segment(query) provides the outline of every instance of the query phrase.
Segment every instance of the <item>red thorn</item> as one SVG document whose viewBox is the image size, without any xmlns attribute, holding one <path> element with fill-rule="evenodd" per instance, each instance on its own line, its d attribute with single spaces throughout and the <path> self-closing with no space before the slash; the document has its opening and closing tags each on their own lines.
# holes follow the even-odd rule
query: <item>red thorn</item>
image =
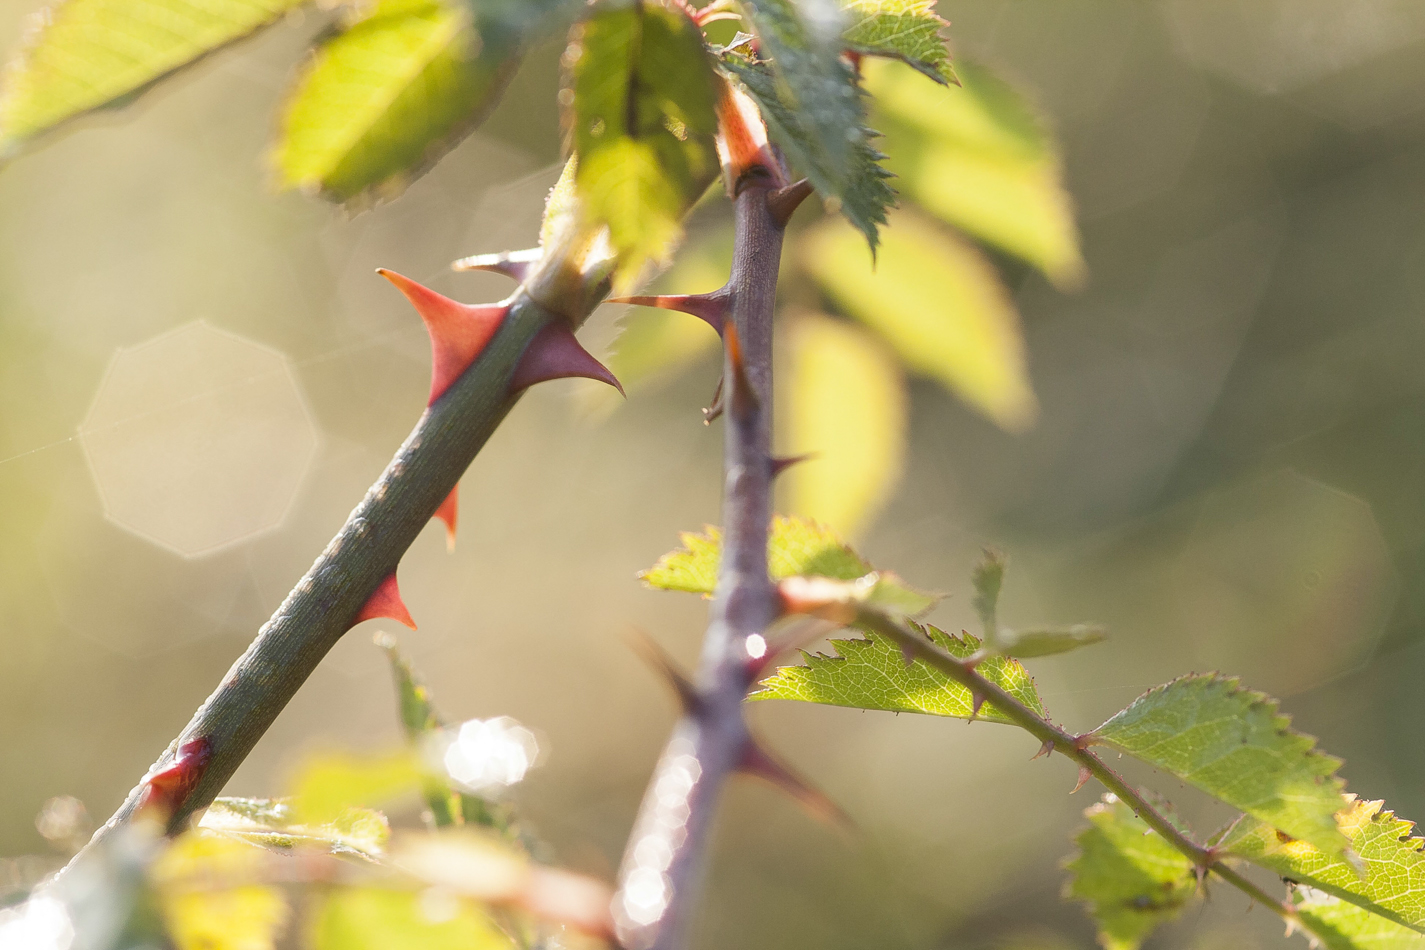
<svg viewBox="0 0 1425 950">
<path fill-rule="evenodd" d="M 1029 761 L 1033 761 L 1041 757 L 1046 757 L 1051 755 L 1055 748 L 1054 740 L 1050 739 L 1044 741 L 1037 753 Z"/>
<path fill-rule="evenodd" d="M 719 126 L 717 146 L 729 193 L 735 198 L 745 181 L 771 178 L 774 185 L 779 187 L 785 184 L 785 177 L 770 145 L 766 125 L 756 105 L 750 97 L 730 84 L 725 83 L 717 107 Z"/>
<path fill-rule="evenodd" d="M 397 621 L 413 630 L 417 629 L 415 622 L 404 604 L 400 594 L 394 571 L 384 579 L 366 601 L 355 618 L 353 625 L 370 619 L 385 618 Z"/>
<path fill-rule="evenodd" d="M 561 378 L 584 377 L 608 383 L 624 395 L 623 387 L 612 373 L 582 347 L 567 324 L 557 319 L 541 329 L 528 346 L 516 367 L 510 382 L 510 392 L 514 393 L 540 382 Z"/>
<path fill-rule="evenodd" d="M 211 756 L 211 741 L 206 737 L 200 736 L 181 745 L 171 762 L 165 767 L 147 777 L 144 782 L 147 788 L 141 807 L 157 806 L 170 816 L 175 812 L 199 781 Z"/>
<path fill-rule="evenodd" d="M 976 692 L 972 692 L 972 712 L 969 721 L 972 722 L 977 719 L 986 701 L 986 697 L 982 694 Z"/>
<path fill-rule="evenodd" d="M 916 655 L 908 643 L 897 640 L 902 659 L 906 667 L 909 668 L 913 665 L 916 659 Z"/>
<path fill-rule="evenodd" d="M 746 373 L 739 336 L 734 325 L 729 323 L 725 330 L 724 337 L 728 360 L 732 373 L 730 407 L 734 417 L 740 420 L 746 420 L 759 407 L 759 400 Z"/>
<path fill-rule="evenodd" d="M 831 799 L 786 765 L 769 754 L 755 738 L 749 737 L 738 767 L 738 772 L 764 780 L 788 794 L 817 818 L 847 828 L 852 826 L 850 819 Z"/>
<path fill-rule="evenodd" d="M 768 206 L 774 218 L 780 226 L 784 228 L 797 208 L 814 190 L 809 181 L 804 178 L 792 184 L 771 193 L 768 197 Z"/>
<path fill-rule="evenodd" d="M 1074 794 L 1084 786 L 1091 776 L 1091 772 L 1088 767 L 1084 765 L 1080 765 L 1077 783 L 1069 794 Z"/>
<path fill-rule="evenodd" d="M 458 482 L 432 516 L 446 525 L 448 551 L 453 551 L 455 546 L 458 506 L 458 491 L 459 487 Z"/>
<path fill-rule="evenodd" d="M 634 629 L 630 637 L 630 644 L 655 671 L 659 673 L 667 684 L 671 687 L 678 699 L 683 713 L 687 715 L 695 714 L 701 703 L 701 699 L 694 684 L 689 680 L 659 644 L 643 631 Z"/>
<path fill-rule="evenodd" d="M 704 415 L 704 424 L 709 425 L 721 415 L 723 411 L 723 380 L 720 376 L 710 406 L 702 410 Z"/>
<path fill-rule="evenodd" d="M 790 467 L 813 458 L 817 457 L 818 453 L 813 452 L 789 457 L 772 457 L 771 462 L 771 474 L 774 479 Z"/>
<path fill-rule="evenodd" d="M 731 303 L 731 292 L 725 287 L 707 294 L 610 297 L 607 302 L 659 308 L 683 312 L 702 319 L 721 335 Z"/>
<path fill-rule="evenodd" d="M 508 310 L 502 306 L 470 306 L 447 298 L 397 273 L 384 268 L 377 271 L 396 286 L 411 303 L 423 320 L 430 336 L 432 349 L 432 379 L 429 402 L 433 404 L 461 375 L 477 357 L 498 329 Z"/>
<path fill-rule="evenodd" d="M 524 282 L 534 264 L 540 260 L 543 248 L 534 248 L 527 250 L 471 256 L 452 262 L 451 268 L 456 271 L 486 271 L 506 276 L 520 283 Z"/>
</svg>

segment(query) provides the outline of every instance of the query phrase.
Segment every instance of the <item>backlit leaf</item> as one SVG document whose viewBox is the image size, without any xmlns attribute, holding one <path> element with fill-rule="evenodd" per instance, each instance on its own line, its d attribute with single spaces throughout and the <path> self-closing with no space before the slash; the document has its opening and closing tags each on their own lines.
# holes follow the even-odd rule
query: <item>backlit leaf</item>
<svg viewBox="0 0 1425 950">
<path fill-rule="evenodd" d="M 1338 829 L 1333 815 L 1347 804 L 1341 792 L 1343 782 L 1334 775 L 1341 761 L 1315 749 L 1315 739 L 1290 730 L 1290 719 L 1278 712 L 1278 703 L 1261 693 L 1240 688 L 1236 679 L 1211 674 L 1185 676 L 1148 692 L 1093 732 L 1094 738 L 1173 775 L 1294 837 L 1304 839 L 1329 854 L 1338 856 L 1347 846 L 1347 839 Z"/>
<path fill-rule="evenodd" d="M 874 569 L 846 545 L 836 533 L 823 525 L 803 518 L 775 516 L 771 525 L 769 536 L 769 573 L 775 582 L 794 576 L 812 575 L 851 581 L 868 574 Z M 721 534 L 719 527 L 707 526 L 702 534 L 686 532 L 679 535 L 684 547 L 663 556 L 653 567 L 639 576 L 646 585 L 653 588 L 711 595 L 715 587 L 720 553 Z"/>
<path fill-rule="evenodd" d="M 0 152 L 83 112 L 115 103 L 207 53 L 247 35 L 305 4 L 307 0 L 62 0 L 37 13 L 26 48 L 8 68 L 0 98 Z"/>
<path fill-rule="evenodd" d="M 902 211 L 888 230 L 874 266 L 852 233 L 830 221 L 816 228 L 803 242 L 800 259 L 825 290 L 848 313 L 883 335 L 910 368 L 936 379 L 1006 429 L 1018 431 L 1032 423 L 1037 410 L 1026 367 L 1023 341 L 1016 312 L 994 269 L 974 247 L 919 218 Z"/>
<path fill-rule="evenodd" d="M 1035 628 L 1011 631 L 1001 631 L 1001 638 L 997 646 L 999 652 L 1022 659 L 1056 655 L 1101 642 L 1108 637 L 1104 628 L 1088 624 L 1077 624 L 1060 628 Z"/>
<path fill-rule="evenodd" d="M 975 706 L 970 690 L 919 659 L 908 667 L 899 644 L 879 634 L 869 634 L 866 639 L 831 641 L 838 655 L 802 653 L 806 665 L 781 667 L 748 696 L 755 700 L 783 699 L 867 709 L 908 712 L 969 719 Z M 981 662 L 976 671 L 1041 716 L 1045 713 L 1031 677 L 1016 660 L 995 656 Z M 929 625 L 924 628 L 929 639 L 959 659 L 967 658 L 978 651 L 982 642 L 971 635 L 954 636 Z M 1012 722 L 987 702 L 977 718 L 1002 723 Z"/>
<path fill-rule="evenodd" d="M 935 0 L 851 0 L 843 5 L 848 24 L 843 35 L 847 47 L 862 54 L 898 58 L 940 83 L 959 83 L 951 65 L 945 39 L 940 32 L 950 24 L 935 13 Z"/>
<path fill-rule="evenodd" d="M 200 827 L 215 834 L 225 835 L 268 848 L 287 851 L 299 848 L 318 848 L 331 853 L 355 854 L 370 858 L 379 857 L 389 836 L 389 825 L 382 814 L 370 808 L 346 807 L 334 820 L 323 824 L 308 824 L 297 821 L 290 799 L 223 798 L 216 799 L 204 814 Z"/>
<path fill-rule="evenodd" d="M 439 896 L 415 891 L 354 887 L 333 890 L 320 902 L 312 918 L 309 940 L 311 950 L 506 950 L 514 945 L 470 902 L 446 895 Z"/>
<path fill-rule="evenodd" d="M 778 586 L 787 611 L 825 616 L 856 616 L 865 610 L 896 621 L 919 617 L 928 612 L 942 599 L 942 595 L 932 594 L 913 588 L 892 572 L 873 571 L 855 580 L 839 580 L 823 577 L 797 576 L 785 579 Z M 852 608 L 846 612 L 839 608 Z"/>
<path fill-rule="evenodd" d="M 376 644 L 386 651 L 395 683 L 402 726 L 408 741 L 414 748 L 418 748 L 428 735 L 441 729 L 444 724 L 433 705 L 428 687 L 420 680 L 411 664 L 400 652 L 396 639 L 388 634 L 377 634 Z M 433 822 L 438 827 L 460 823 L 461 812 L 460 795 L 440 776 L 426 776 L 423 781 L 423 793 Z"/>
<path fill-rule="evenodd" d="M 1383 808 L 1383 802 L 1359 800 L 1347 795 L 1350 805 L 1336 815 L 1337 825 L 1345 835 L 1360 864 L 1325 853 L 1305 841 L 1294 839 L 1247 815 L 1234 824 L 1217 846 L 1221 852 L 1245 858 L 1286 878 L 1305 884 L 1425 933 L 1425 854 L 1421 854 L 1422 839 L 1410 836 L 1414 825 Z"/>
<path fill-rule="evenodd" d="M 1098 925 L 1100 943 L 1108 950 L 1135 950 L 1157 926 L 1177 916 L 1198 891 L 1193 863 L 1134 813 L 1132 809 L 1111 794 L 1084 812 L 1090 823 L 1075 839 L 1080 849 L 1065 866 L 1072 876 L 1065 886 L 1065 897 L 1084 901 Z"/>
<path fill-rule="evenodd" d="M 280 890 L 252 882 L 263 863 L 263 852 L 246 843 L 197 830 L 180 836 L 159 858 L 150 874 L 175 950 L 271 950 L 287 918 L 289 909 Z"/>
<path fill-rule="evenodd" d="M 793 467 L 781 478 L 788 508 L 833 527 L 844 536 L 854 536 L 867 526 L 898 484 L 904 460 L 907 413 L 905 386 L 896 362 L 879 342 L 851 323 L 804 314 L 788 325 L 787 366 L 778 377 L 781 389 L 777 399 L 784 407 L 780 442 L 789 454 L 811 453 L 812 458 Z M 867 255 L 854 236 L 843 227 L 839 229 L 853 245 L 863 265 Z"/>
<path fill-rule="evenodd" d="M 993 641 L 997 639 L 998 633 L 997 606 L 1006 567 L 1006 559 L 1001 552 L 986 548 L 972 572 L 972 583 L 975 593 L 972 604 L 981 621 L 985 637 Z"/>
<path fill-rule="evenodd" d="M 381 756 L 358 756 L 336 752 L 310 757 L 299 771 L 293 784 L 292 813 L 297 821 L 307 824 L 323 824 L 343 821 L 352 809 L 381 805 L 420 788 L 426 773 L 414 751 Z"/>
<path fill-rule="evenodd" d="M 963 87 L 938 87 L 895 63 L 867 62 L 864 81 L 876 104 L 876 124 L 884 131 L 889 170 L 899 176 L 899 187 L 927 211 L 962 230 L 1036 266 L 1061 286 L 1080 282 L 1084 271 L 1069 197 L 1064 189 L 1059 158 L 1050 136 L 1022 98 L 1007 85 L 981 67 L 960 61 L 956 68 Z"/>
<path fill-rule="evenodd" d="M 517 39 L 470 17 L 471 6 L 456 0 L 379 0 L 362 15 L 321 44 L 297 80 L 283 116 L 282 133 L 273 157 L 282 186 L 318 190 L 341 202 L 369 192 L 384 198 L 424 171 L 470 131 L 490 112 L 517 65 Z"/>
<path fill-rule="evenodd" d="M 1373 914 L 1354 904 L 1308 888 L 1302 888 L 1294 905 L 1304 930 L 1328 950 L 1419 950 L 1425 946 L 1425 936 L 1390 920 Z"/>
</svg>

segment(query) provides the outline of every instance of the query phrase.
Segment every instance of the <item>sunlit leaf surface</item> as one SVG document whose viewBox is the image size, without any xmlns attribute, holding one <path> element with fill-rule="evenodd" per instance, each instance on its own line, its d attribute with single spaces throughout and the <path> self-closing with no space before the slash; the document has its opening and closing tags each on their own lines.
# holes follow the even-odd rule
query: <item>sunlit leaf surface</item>
<svg viewBox="0 0 1425 950">
<path fill-rule="evenodd" d="M 1355 904 L 1304 887 L 1294 906 L 1305 930 L 1327 950 L 1418 950 L 1425 945 L 1425 936 L 1388 919 L 1371 913 Z"/>
<path fill-rule="evenodd" d="M 309 824 L 298 822 L 290 799 L 220 798 L 205 811 L 201 824 L 202 829 L 273 849 L 319 848 L 330 853 L 350 853 L 372 858 L 380 854 L 389 836 L 389 825 L 382 813 L 367 808 L 347 807 L 329 823 Z"/>
<path fill-rule="evenodd" d="M 902 212 L 887 230 L 875 265 L 851 232 L 830 222 L 819 227 L 802 243 L 799 259 L 842 309 L 883 335 L 910 368 L 933 377 L 1010 431 L 1024 429 L 1036 416 L 1036 402 L 1030 386 L 1018 316 L 993 267 L 973 247 L 917 217 Z"/>
<path fill-rule="evenodd" d="M 336 889 L 319 904 L 312 918 L 309 944 L 313 950 L 505 950 L 515 945 L 499 932 L 484 914 L 467 901 L 450 896 L 441 897 L 427 892 L 372 887 Z"/>
<path fill-rule="evenodd" d="M 352 808 L 363 808 L 380 805 L 417 790 L 426 774 L 414 752 L 382 756 L 359 756 L 337 753 L 329 753 L 310 757 L 299 771 L 293 784 L 292 804 L 294 817 L 304 824 L 321 824 L 342 821 Z"/>
<path fill-rule="evenodd" d="M 247 843 L 200 831 L 182 835 L 161 855 L 150 873 L 167 928 L 176 950 L 271 950 L 288 916 L 288 907 L 280 889 L 252 882 L 258 875 L 265 853 Z"/>
<path fill-rule="evenodd" d="M 806 519 L 778 516 L 773 518 L 769 538 L 769 572 L 773 580 L 805 575 L 829 577 L 840 580 L 856 580 L 874 569 L 846 545 L 836 533 L 825 526 Z M 679 536 L 684 547 L 663 556 L 654 566 L 640 575 L 644 583 L 653 588 L 711 595 L 715 587 L 720 554 L 721 534 L 719 527 L 708 526 L 702 534 L 686 532 Z"/>
<path fill-rule="evenodd" d="M 0 96 L 0 151 L 73 117 L 143 90 L 147 85 L 211 51 L 244 36 L 303 5 L 307 0 L 63 0 L 38 13 L 33 35 L 17 61 L 9 66 Z"/>
<path fill-rule="evenodd" d="M 1148 692 L 1093 732 L 1095 738 L 1177 777 L 1287 834 L 1307 841 L 1331 855 L 1339 855 L 1349 842 L 1336 826 L 1334 814 L 1347 805 L 1341 791 L 1343 782 L 1334 775 L 1341 761 L 1315 749 L 1315 739 L 1290 730 L 1290 719 L 1278 712 L 1278 703 L 1261 693 L 1240 688 L 1236 679 L 1211 674 L 1185 676 Z"/>
<path fill-rule="evenodd" d="M 957 83 L 942 31 L 949 24 L 935 13 L 935 0 L 851 0 L 843 6 L 848 22 L 844 35 L 847 47 L 863 54 L 899 58 L 939 83 Z"/>
</svg>

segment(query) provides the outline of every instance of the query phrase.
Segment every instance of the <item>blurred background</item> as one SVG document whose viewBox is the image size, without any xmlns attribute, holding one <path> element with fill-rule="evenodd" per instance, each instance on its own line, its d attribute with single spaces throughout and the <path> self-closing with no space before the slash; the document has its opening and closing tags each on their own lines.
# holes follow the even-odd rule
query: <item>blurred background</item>
<svg viewBox="0 0 1425 950">
<path fill-rule="evenodd" d="M 1184 672 L 1221 669 L 1282 698 L 1297 725 L 1345 760 L 1350 791 L 1425 817 L 1425 392 L 1425 8 L 1415 0 L 944 0 L 956 47 L 1000 69 L 1033 95 L 1060 135 L 1090 275 L 1082 292 L 1064 295 L 1027 270 L 1006 269 L 1022 314 L 1041 419 L 1026 435 L 1005 435 L 931 383 L 913 382 L 907 467 L 900 489 L 860 543 L 872 562 L 951 595 L 931 619 L 951 629 L 971 625 L 967 572 L 987 542 L 1012 558 L 1000 616 L 1010 625 L 1097 620 L 1111 630 L 1106 645 L 1030 664 L 1052 717 L 1087 730 L 1151 686 Z M 262 161 L 285 81 L 324 18 L 313 13 L 218 55 L 120 112 L 81 122 L 0 170 L 0 856 L 0 890 L 16 886 L 59 860 L 34 821 L 47 799 L 72 794 L 103 819 L 181 727 L 357 502 L 421 412 L 428 385 L 428 344 L 417 318 L 373 269 L 385 265 L 467 301 L 503 296 L 499 278 L 449 272 L 454 257 L 533 244 L 543 197 L 558 171 L 557 42 L 533 53 L 491 121 L 397 201 L 356 216 L 271 188 Z M 450 555 L 435 524 L 404 559 L 400 583 L 421 631 L 396 630 L 450 719 L 510 714 L 539 735 L 543 760 L 514 798 L 565 864 L 611 877 L 646 779 L 675 714 L 673 698 L 627 646 L 630 630 L 643 629 L 692 667 L 706 614 L 697 599 L 642 590 L 634 574 L 718 513 L 720 429 L 700 424 L 717 372 L 706 362 L 596 422 L 579 410 L 575 384 L 547 384 L 526 396 L 463 480 L 460 542 Z M 727 797 L 699 930 L 700 947 L 1091 948 L 1088 918 L 1057 898 L 1070 837 L 1095 792 L 1069 797 L 1075 770 L 1061 758 L 1029 763 L 1033 739 L 997 725 L 769 703 L 750 709 L 758 730 L 852 815 L 854 830 L 825 828 L 771 789 L 738 784 Z M 232 781 L 230 794 L 275 794 L 306 750 L 399 742 L 388 669 L 365 624 L 338 646 Z M 1285 946 L 1279 920 L 1221 887 L 1151 945 L 1192 948 Z M 1182 788 L 1158 782 L 1202 834 L 1225 817 Z M 12 49 L 36 0 L 14 0 L 0 14 L 0 42 Z M 716 206 L 699 215 L 691 239 L 717 243 L 727 216 Z M 606 307 L 586 333 L 607 342 L 616 314 Z"/>
</svg>

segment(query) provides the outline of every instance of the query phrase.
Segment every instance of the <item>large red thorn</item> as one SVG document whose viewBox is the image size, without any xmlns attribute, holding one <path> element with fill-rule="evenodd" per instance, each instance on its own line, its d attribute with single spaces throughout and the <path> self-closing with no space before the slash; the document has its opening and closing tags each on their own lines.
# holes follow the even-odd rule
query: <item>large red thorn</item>
<svg viewBox="0 0 1425 950">
<path fill-rule="evenodd" d="M 432 378 L 429 402 L 433 404 L 461 375 L 478 356 L 498 329 L 507 312 L 507 307 L 496 305 L 474 306 L 460 303 L 437 293 L 395 272 L 384 268 L 377 271 L 396 286 L 411 303 L 423 320 L 430 336 L 432 352 Z"/>
<path fill-rule="evenodd" d="M 476 270 L 497 273 L 523 284 L 532 266 L 540 260 L 542 253 L 542 247 L 525 250 L 493 254 L 477 255 L 454 261 L 451 266 L 455 271 L 471 271 Z"/>
<path fill-rule="evenodd" d="M 211 757 L 211 743 L 208 738 L 200 736 L 182 744 L 171 763 L 147 777 L 145 781 L 147 788 L 141 807 L 158 806 L 168 815 L 172 815 L 189 795 L 200 779 Z"/>
<path fill-rule="evenodd" d="M 731 304 L 731 292 L 725 287 L 707 294 L 610 297 L 607 302 L 660 308 L 682 312 L 702 319 L 721 335 Z"/>
<path fill-rule="evenodd" d="M 850 827 L 852 823 L 849 818 L 831 799 L 786 765 L 773 757 L 753 738 L 749 737 L 738 767 L 740 773 L 763 779 L 791 796 L 817 818 L 844 827 Z"/>
<path fill-rule="evenodd" d="M 397 621 L 413 630 L 418 628 L 404 604 L 399 591 L 396 574 L 393 572 L 384 579 L 365 602 L 354 620 L 353 625 L 371 619 L 385 618 Z"/>
<path fill-rule="evenodd" d="M 510 392 L 514 393 L 540 382 L 559 378 L 582 377 L 605 382 L 624 394 L 622 386 L 613 374 L 582 347 L 567 324 L 557 319 L 542 328 L 527 347 L 510 380 Z"/>
<path fill-rule="evenodd" d="M 434 513 L 433 517 L 443 522 L 446 527 L 448 551 L 453 551 L 455 546 L 458 506 L 458 493 L 459 485 L 457 484 Z"/>
</svg>

